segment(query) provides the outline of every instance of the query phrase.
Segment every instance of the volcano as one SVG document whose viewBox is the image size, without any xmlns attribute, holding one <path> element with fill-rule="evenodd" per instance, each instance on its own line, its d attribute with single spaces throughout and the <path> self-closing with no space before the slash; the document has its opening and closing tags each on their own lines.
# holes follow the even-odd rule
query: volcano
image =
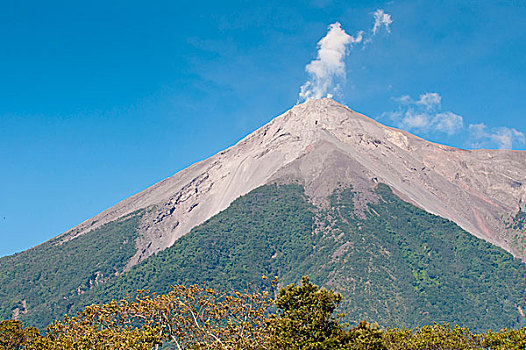
<svg viewBox="0 0 526 350">
<path fill-rule="evenodd" d="M 70 239 L 140 209 L 152 208 L 142 220 L 140 230 L 142 236 L 137 243 L 137 252 L 129 262 L 131 266 L 168 247 L 193 228 L 225 209 L 237 198 L 264 184 L 285 179 L 299 180 L 305 187 L 307 195 L 317 204 L 322 205 L 337 185 L 350 184 L 367 198 L 367 193 L 378 183 L 386 183 L 401 198 L 431 213 L 453 221 L 468 232 L 506 250 L 522 260 L 526 260 L 526 236 L 509 224 L 510 218 L 526 210 L 526 152 L 506 150 L 466 150 L 432 143 L 404 131 L 385 126 L 328 98 L 306 101 L 280 115 L 233 146 L 158 183 L 77 226 L 63 235 L 62 240 Z"/>
<path fill-rule="evenodd" d="M 308 273 L 316 283 L 341 291 L 347 301 L 341 305 L 351 321 L 365 319 L 389 326 L 414 326 L 437 322 L 455 322 L 476 329 L 515 327 L 526 324 L 526 194 L 526 152 L 506 150 L 465 150 L 429 142 L 410 133 L 383 125 L 329 98 L 300 103 L 244 138 L 235 145 L 185 169 L 112 207 L 51 240 L 27 251 L 0 259 L 0 316 L 20 318 L 40 327 L 65 313 L 72 313 L 93 302 L 105 302 L 142 288 L 163 292 L 173 283 L 202 283 L 219 287 L 241 288 L 248 283 L 257 285 L 261 275 L 277 275 L 283 283 L 296 281 Z"/>
</svg>

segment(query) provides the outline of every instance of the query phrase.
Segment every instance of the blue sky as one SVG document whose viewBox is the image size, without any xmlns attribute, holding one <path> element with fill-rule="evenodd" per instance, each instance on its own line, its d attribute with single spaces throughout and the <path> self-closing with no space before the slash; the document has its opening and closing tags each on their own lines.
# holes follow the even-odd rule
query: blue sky
<svg viewBox="0 0 526 350">
<path fill-rule="evenodd" d="M 92 1 L 88 2 L 7 0 L 0 4 L 0 248 L 0 256 L 27 249 L 54 236 L 164 178 L 231 145 L 298 102 L 300 87 L 310 78 L 305 66 L 317 58 L 317 42 L 327 34 L 328 26 L 338 21 L 344 31 L 353 37 L 362 29 L 371 40 L 347 47 L 344 59 L 346 78 L 339 76 L 340 90 L 335 99 L 386 124 L 404 128 L 433 141 L 464 148 L 480 147 L 526 149 L 526 83 L 526 4 L 522 1 L 316 1 L 147 1 Z M 381 8 L 392 17 L 392 23 L 372 37 L 373 13 Z"/>
</svg>

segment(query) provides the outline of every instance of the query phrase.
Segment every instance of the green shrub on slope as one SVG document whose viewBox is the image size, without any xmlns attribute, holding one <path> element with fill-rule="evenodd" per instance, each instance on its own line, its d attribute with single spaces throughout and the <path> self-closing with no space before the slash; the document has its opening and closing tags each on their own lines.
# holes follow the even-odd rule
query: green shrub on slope
<svg viewBox="0 0 526 350">
<path fill-rule="evenodd" d="M 135 213 L 116 222 L 112 222 L 69 241 L 61 243 L 60 237 L 23 252 L 0 259 L 0 317 L 5 320 L 17 315 L 28 324 L 42 326 L 70 311 L 73 304 L 72 299 L 77 299 L 80 295 L 101 284 L 106 283 L 118 273 L 122 272 L 123 268 L 136 251 L 135 242 L 137 235 L 137 228 L 141 213 Z"/>
</svg>

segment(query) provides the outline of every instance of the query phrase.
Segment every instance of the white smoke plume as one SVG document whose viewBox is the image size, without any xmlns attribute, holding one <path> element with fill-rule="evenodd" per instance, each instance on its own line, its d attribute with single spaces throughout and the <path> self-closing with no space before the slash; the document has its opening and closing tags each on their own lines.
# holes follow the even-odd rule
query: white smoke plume
<svg viewBox="0 0 526 350">
<path fill-rule="evenodd" d="M 392 22 L 392 20 L 391 15 L 390 15 L 386 13 L 381 9 L 377 9 L 373 14 L 375 21 L 372 31 L 375 36 L 377 32 L 382 26 L 385 27 L 386 31 L 390 33 L 390 27 L 389 27 Z"/>
<path fill-rule="evenodd" d="M 305 68 L 310 78 L 301 87 L 299 95 L 299 100 L 304 101 L 326 97 L 332 98 L 334 94 L 339 93 L 341 88 L 340 83 L 344 82 L 346 77 L 346 68 L 345 59 L 353 45 L 358 44 L 363 42 L 365 36 L 364 31 L 359 31 L 353 36 L 346 33 L 338 21 L 328 26 L 328 34 L 318 42 L 318 49 L 317 58 L 309 63 Z M 389 26 L 392 22 L 391 16 L 387 14 L 382 10 L 377 10 L 374 14 L 375 21 L 374 26 L 369 35 L 375 35 L 378 30 L 383 26 L 390 32 Z M 367 39 L 368 43 L 372 40 Z"/>
<path fill-rule="evenodd" d="M 339 90 L 338 80 L 345 79 L 345 58 L 348 52 L 349 45 L 361 42 L 363 33 L 359 32 L 355 37 L 349 35 L 342 29 L 340 22 L 330 24 L 328 34 L 318 42 L 318 51 L 317 58 L 309 63 L 306 67 L 306 70 L 309 74 L 310 78 L 301 88 L 299 96 L 303 100 L 317 99 L 325 97 L 330 97 Z"/>
</svg>

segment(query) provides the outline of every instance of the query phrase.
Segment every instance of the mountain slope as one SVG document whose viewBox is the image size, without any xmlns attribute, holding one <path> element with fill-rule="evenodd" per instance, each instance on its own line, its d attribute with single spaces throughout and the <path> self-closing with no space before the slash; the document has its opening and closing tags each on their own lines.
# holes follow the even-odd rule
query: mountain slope
<svg viewBox="0 0 526 350">
<path fill-rule="evenodd" d="M 63 235 L 62 239 L 67 240 L 136 210 L 154 207 L 142 220 L 140 230 L 142 235 L 137 244 L 137 252 L 129 263 L 128 268 L 149 256 L 172 245 L 175 240 L 187 233 L 194 227 L 226 208 L 234 199 L 276 178 L 285 167 L 316 149 L 317 145 L 328 144 L 363 169 L 362 176 L 369 182 L 382 182 L 387 184 L 402 198 L 430 212 L 451 220 L 469 232 L 503 248 L 524 260 L 526 256 L 525 232 L 508 228 L 506 221 L 521 210 L 526 212 L 526 151 L 479 150 L 471 151 L 453 148 L 428 142 L 406 132 L 384 126 L 329 99 L 320 99 L 306 102 L 277 117 L 233 146 L 168 178 L 90 219 Z M 316 190 L 307 185 L 307 195 L 316 195 Z M 304 172 L 298 175 L 308 181 L 312 174 Z M 332 191 L 326 184 L 326 188 L 320 198 Z M 304 168 L 308 172 L 315 164 L 307 164 Z"/>
<path fill-rule="evenodd" d="M 233 202 L 230 207 L 194 229 L 171 247 L 136 266 L 127 273 L 67 301 L 71 312 L 91 302 L 105 302 L 113 298 L 123 297 L 139 288 L 166 293 L 170 285 L 180 283 L 188 284 L 197 283 L 220 288 L 244 289 L 249 282 L 253 287 L 265 288 L 260 276 L 279 276 L 282 285 L 298 281 L 302 275 L 310 275 L 315 282 L 341 292 L 345 298 L 341 306 L 350 322 L 358 322 L 363 319 L 379 322 L 382 326 L 420 326 L 434 321 L 462 324 L 478 331 L 526 325 L 522 310 L 526 309 L 526 265 L 503 250 L 465 232 L 454 223 L 428 213 L 397 198 L 386 185 L 380 184 L 373 189 L 377 198 L 360 211 L 354 207 L 356 192 L 349 187 L 339 187 L 331 195 L 326 209 L 319 210 L 309 202 L 302 185 L 270 185 L 260 187 Z"/>
</svg>

